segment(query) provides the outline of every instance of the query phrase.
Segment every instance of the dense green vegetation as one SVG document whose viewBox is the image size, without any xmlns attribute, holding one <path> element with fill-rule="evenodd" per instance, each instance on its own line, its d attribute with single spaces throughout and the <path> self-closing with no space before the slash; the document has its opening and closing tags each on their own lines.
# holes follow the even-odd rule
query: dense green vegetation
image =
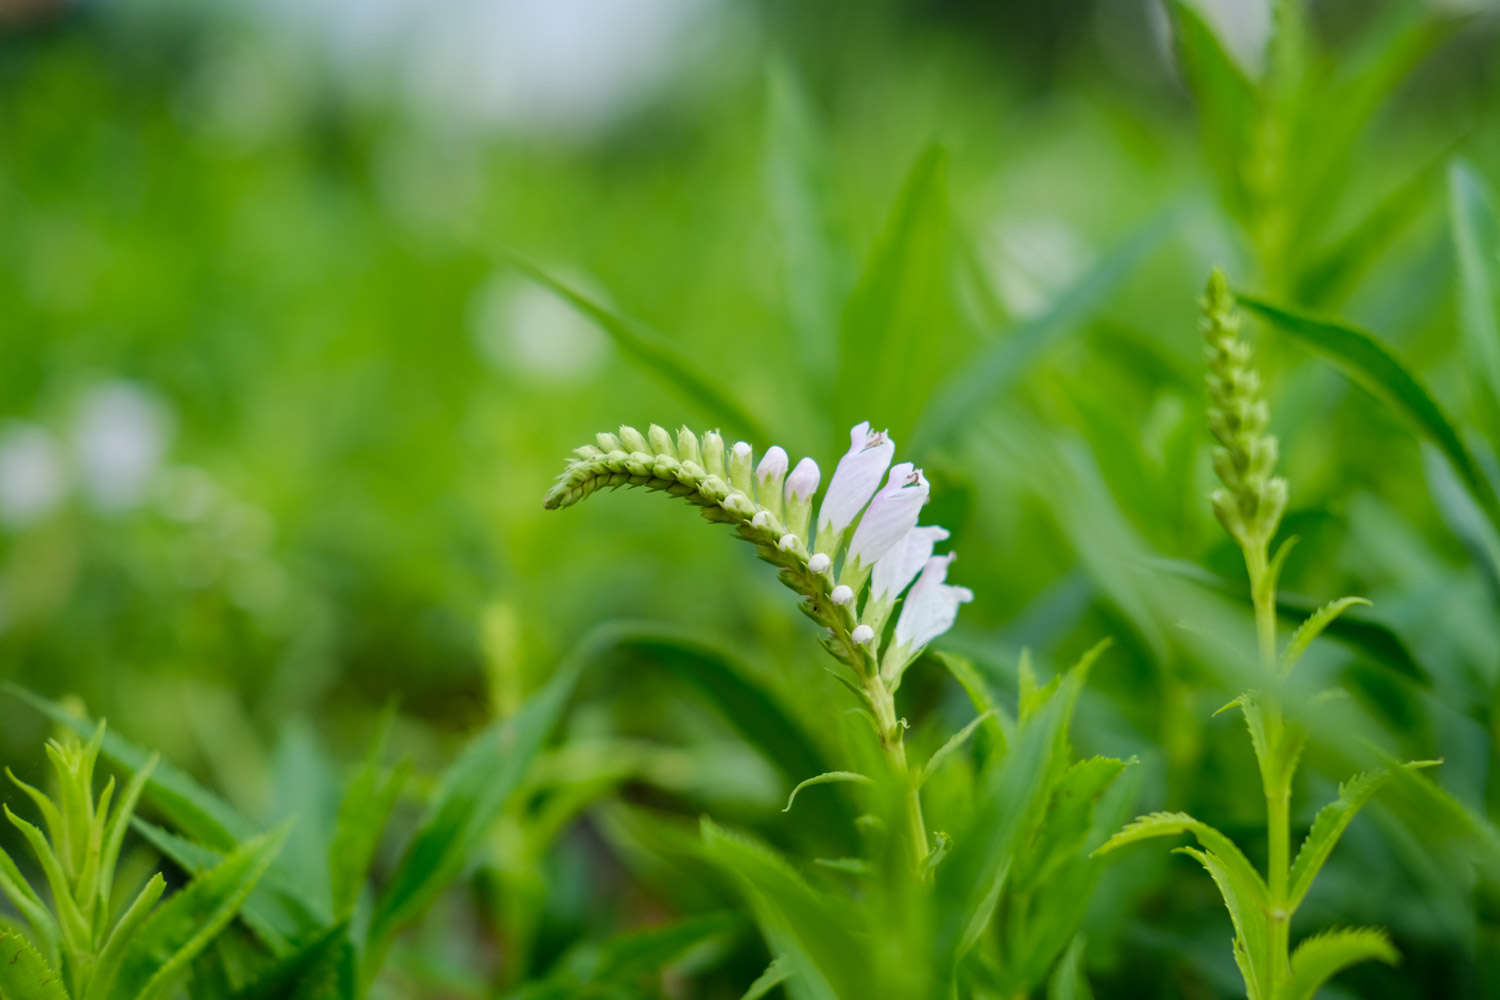
<svg viewBox="0 0 1500 1000">
<path fill-rule="evenodd" d="M 1020 4 L 586 4 L 583 20 L 548 20 L 548 4 L 255 6 L 233 12 L 187 3 L 0 6 L 0 758 L 13 771 L 0 838 L 0 998 L 275 997 L 1142 997 L 1483 997 L 1500 978 L 1500 91 L 1493 10 L 1415 0 Z M 835 471 L 879 450 L 862 493 Z M 865 509 L 890 464 L 907 468 Z"/>
</svg>

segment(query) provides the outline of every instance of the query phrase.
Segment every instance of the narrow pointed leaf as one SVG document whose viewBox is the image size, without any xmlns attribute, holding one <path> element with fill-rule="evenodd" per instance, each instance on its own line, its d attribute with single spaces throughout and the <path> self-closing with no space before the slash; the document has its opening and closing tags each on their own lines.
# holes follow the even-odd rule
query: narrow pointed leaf
<svg viewBox="0 0 1500 1000">
<path fill-rule="evenodd" d="M 963 747 L 973 735 L 975 731 L 993 715 L 993 710 L 986 710 L 955 733 L 936 750 L 925 764 L 917 780 L 918 787 L 924 784 L 946 759 Z"/>
<path fill-rule="evenodd" d="M 419 916 L 441 891 L 462 873 L 476 846 L 521 783 L 531 763 L 556 724 L 581 671 L 600 641 L 597 634 L 583 642 L 547 685 L 529 700 L 516 716 L 492 724 L 476 735 L 444 774 L 426 814 L 396 870 L 377 903 L 371 919 L 369 961 L 380 962 L 390 937 L 399 927 Z"/>
<path fill-rule="evenodd" d="M 1246 208 L 1244 176 L 1244 153 L 1255 103 L 1255 87 L 1243 69 L 1233 58 L 1192 0 L 1169 0 L 1166 6 L 1172 31 L 1174 53 L 1198 109 L 1198 121 L 1208 159 L 1217 176 L 1225 198 L 1237 214 Z"/>
<path fill-rule="evenodd" d="M 770 436 L 757 418 L 747 409 L 719 388 L 722 381 L 701 371 L 670 338 L 645 323 L 621 314 L 582 292 L 521 255 L 510 252 L 507 257 L 513 265 L 599 325 L 622 351 L 665 380 L 727 425 L 758 440 L 769 440 Z"/>
<path fill-rule="evenodd" d="M 274 859 L 286 837 L 286 828 L 251 839 L 229 854 L 221 864 L 199 876 L 157 908 L 124 947 L 117 975 L 107 984 L 109 1000 L 157 1000 L 167 994 L 187 970 L 188 964 L 205 949 L 233 918 Z"/>
<path fill-rule="evenodd" d="M 1449 177 L 1450 207 L 1459 276 L 1459 310 L 1465 347 L 1474 369 L 1485 378 L 1492 400 L 1500 404 L 1500 221 L 1497 217 L 1494 197 L 1482 178 L 1470 165 L 1460 161 L 1451 166 Z"/>
<path fill-rule="evenodd" d="M 1325 604 L 1303 622 L 1292 636 L 1282 654 L 1280 668 L 1283 674 L 1288 674 L 1317 637 L 1348 608 L 1358 605 L 1370 605 L 1369 600 L 1359 597 L 1349 596 Z"/>
<path fill-rule="evenodd" d="M 1283 330 L 1297 340 L 1330 358 L 1353 380 L 1398 412 L 1437 447 L 1493 524 L 1500 525 L 1500 501 L 1482 469 L 1437 401 L 1384 344 L 1369 334 L 1354 327 L 1282 308 L 1251 296 L 1236 293 L 1240 305 Z"/>
<path fill-rule="evenodd" d="M 761 975 L 754 980 L 739 1000 L 761 1000 L 777 987 L 783 984 L 790 976 L 790 965 L 783 959 L 779 957 L 773 959 Z"/>
</svg>

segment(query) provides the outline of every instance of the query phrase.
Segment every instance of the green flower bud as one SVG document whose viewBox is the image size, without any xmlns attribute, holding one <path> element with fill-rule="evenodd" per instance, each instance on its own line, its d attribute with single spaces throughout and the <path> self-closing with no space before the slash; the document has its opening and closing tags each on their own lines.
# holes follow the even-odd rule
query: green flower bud
<svg viewBox="0 0 1500 1000">
<path fill-rule="evenodd" d="M 677 451 L 679 458 L 686 462 L 691 462 L 702 468 L 703 462 L 697 437 L 687 426 L 679 427 L 677 438 Z"/>
<path fill-rule="evenodd" d="M 729 462 L 729 479 L 734 488 L 749 495 L 753 493 L 752 465 L 753 461 L 753 450 L 748 443 L 741 441 L 736 443 L 730 451 Z"/>
<path fill-rule="evenodd" d="M 648 429 L 648 440 L 652 449 L 656 454 L 677 458 L 677 453 L 671 435 L 659 425 L 652 423 Z"/>
<path fill-rule="evenodd" d="M 622 425 L 619 430 L 619 438 L 626 451 L 650 453 L 652 449 L 647 441 L 636 428 L 626 425 Z"/>
<path fill-rule="evenodd" d="M 705 432 L 702 439 L 702 465 L 709 475 L 727 479 L 724 457 L 724 446 L 722 438 L 717 430 Z"/>
</svg>

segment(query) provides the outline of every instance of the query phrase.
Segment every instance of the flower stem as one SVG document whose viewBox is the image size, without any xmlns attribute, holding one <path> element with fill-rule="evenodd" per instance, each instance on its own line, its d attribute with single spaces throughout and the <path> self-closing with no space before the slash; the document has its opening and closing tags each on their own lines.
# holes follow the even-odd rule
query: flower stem
<svg viewBox="0 0 1500 1000">
<path fill-rule="evenodd" d="M 1279 694 L 1275 689 L 1277 678 L 1275 590 L 1272 582 L 1267 579 L 1267 544 L 1263 541 L 1257 546 L 1244 546 L 1244 552 L 1252 593 L 1261 662 L 1267 684 L 1263 701 L 1268 761 L 1262 776 L 1267 809 L 1267 882 L 1270 898 L 1270 966 L 1272 974 L 1269 997 L 1276 997 L 1289 974 L 1289 910 L 1287 896 L 1289 875 L 1291 767 L 1285 750 L 1287 735 Z"/>
<path fill-rule="evenodd" d="M 921 872 L 928 856 L 928 841 L 916 777 L 909 767 L 904 746 L 903 727 L 895 715 L 894 697 L 876 672 L 864 677 L 864 689 L 875 716 L 883 749 L 896 774 L 906 787 L 903 806 L 906 835 L 912 857 L 914 871 Z"/>
</svg>

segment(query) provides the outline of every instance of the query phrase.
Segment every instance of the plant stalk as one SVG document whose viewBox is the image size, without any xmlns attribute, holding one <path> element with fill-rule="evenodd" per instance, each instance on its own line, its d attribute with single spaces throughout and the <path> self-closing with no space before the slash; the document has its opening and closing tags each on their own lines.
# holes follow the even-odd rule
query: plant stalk
<svg viewBox="0 0 1500 1000">
<path fill-rule="evenodd" d="M 883 749 L 894 770 L 906 787 L 903 809 L 907 829 L 906 838 L 910 845 L 914 871 L 921 872 L 929 854 L 928 841 L 916 777 L 910 769 L 905 752 L 903 728 L 895 714 L 894 697 L 876 672 L 864 677 L 864 689 L 875 715 Z"/>
</svg>

